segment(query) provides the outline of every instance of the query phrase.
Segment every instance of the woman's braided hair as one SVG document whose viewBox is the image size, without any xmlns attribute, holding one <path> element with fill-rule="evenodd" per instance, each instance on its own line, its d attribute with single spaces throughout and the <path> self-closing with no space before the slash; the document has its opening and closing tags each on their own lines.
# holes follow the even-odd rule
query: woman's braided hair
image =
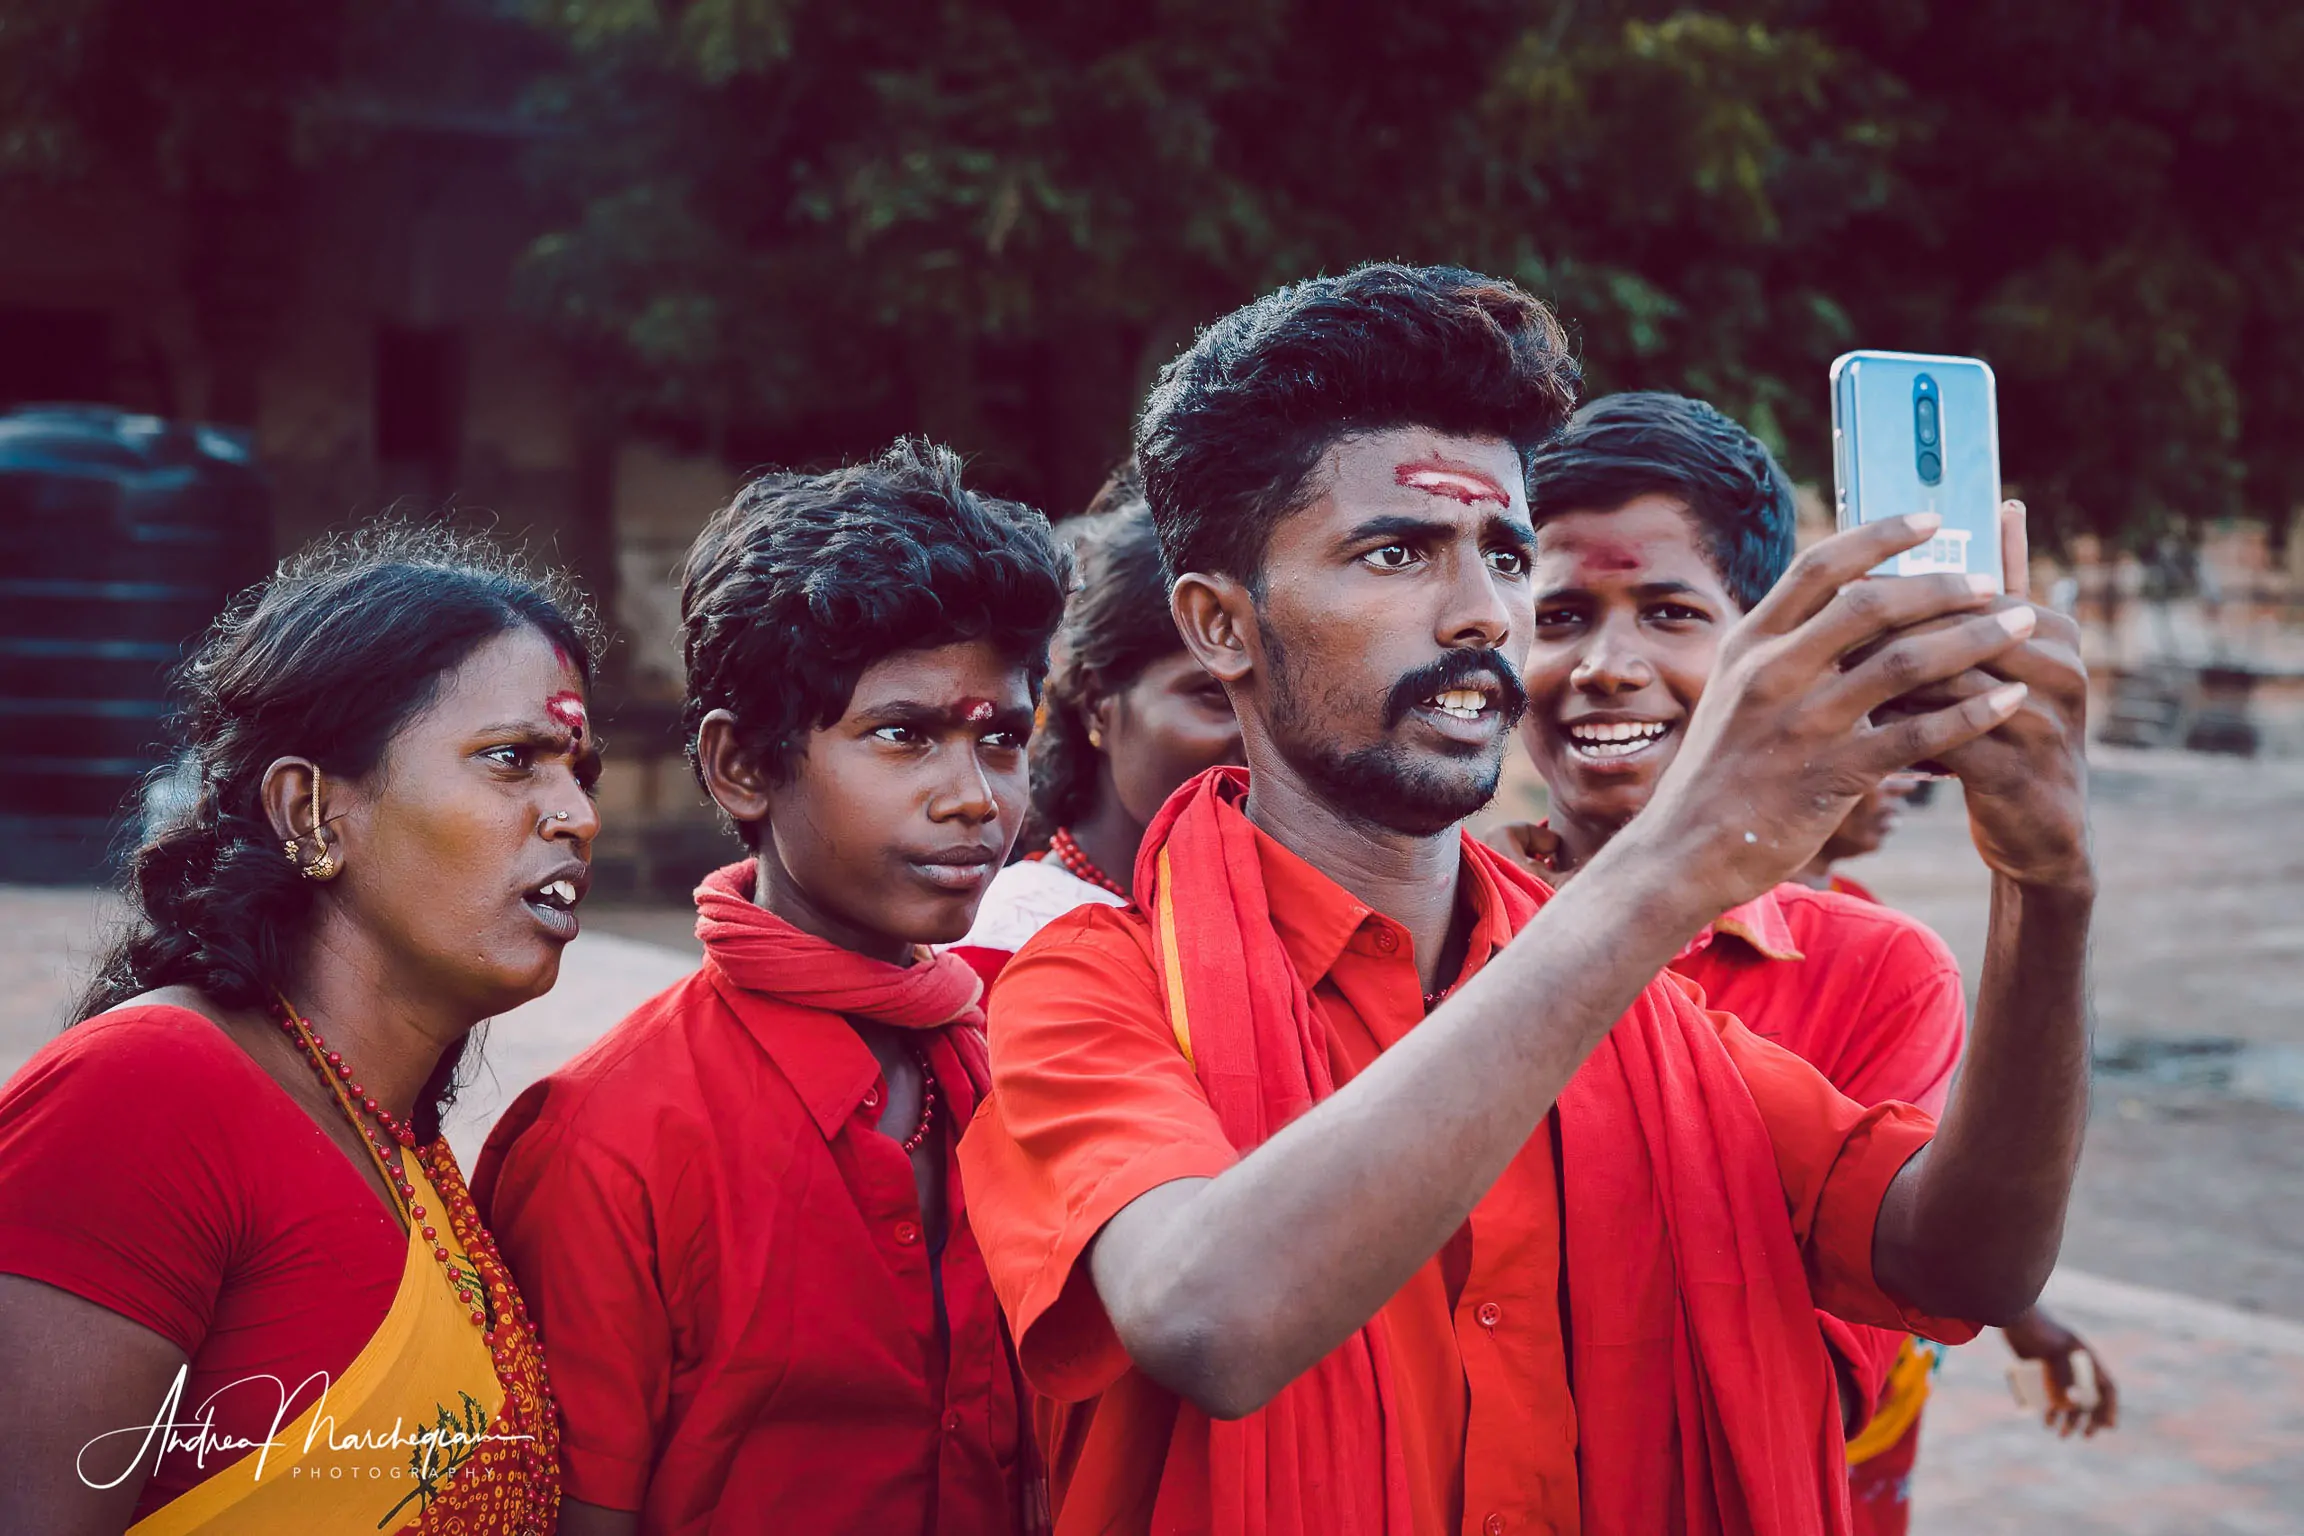
<svg viewBox="0 0 2304 1536">
<path fill-rule="evenodd" d="M 308 757 L 328 773 L 356 779 L 377 767 L 399 729 L 431 703 L 443 678 L 486 641 L 523 625 L 543 633 L 589 678 L 596 642 L 583 600 L 557 577 L 537 576 L 486 539 L 434 525 L 391 523 L 322 541 L 283 564 L 270 579 L 236 598 L 177 674 L 172 761 L 150 779 L 124 868 L 129 923 L 99 963 L 72 1017 L 86 1020 L 156 987 L 190 986 L 224 1008 L 269 1008 L 301 958 L 316 908 L 317 890 L 290 861 L 260 801 L 268 766 L 283 755 Z M 428 1139 L 452 1095 L 461 1049 L 449 1052 L 416 1107 L 417 1131 Z"/>
</svg>

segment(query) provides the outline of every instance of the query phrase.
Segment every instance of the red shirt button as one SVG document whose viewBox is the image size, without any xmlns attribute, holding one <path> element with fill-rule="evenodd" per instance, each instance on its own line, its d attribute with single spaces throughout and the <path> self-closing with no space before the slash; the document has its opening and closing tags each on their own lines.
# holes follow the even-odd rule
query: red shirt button
<svg viewBox="0 0 2304 1536">
<path fill-rule="evenodd" d="M 1391 929 L 1384 927 L 1379 927 L 1375 930 L 1374 941 L 1379 950 L 1386 953 L 1394 951 L 1397 946 L 1397 940 Z"/>
<path fill-rule="evenodd" d="M 1484 1523 L 1484 1529 L 1488 1536 L 1501 1536 L 1506 1526 L 1505 1518 L 1499 1513 L 1490 1513 Z"/>
<path fill-rule="evenodd" d="M 1501 1319 L 1501 1307 L 1491 1302 L 1482 1304 L 1477 1310 L 1476 1317 L 1481 1327 L 1493 1329 Z"/>
<path fill-rule="evenodd" d="M 908 1221 L 903 1221 L 896 1224 L 894 1231 L 895 1240 L 900 1244 L 910 1246 L 918 1241 L 920 1233 L 917 1225 Z"/>
<path fill-rule="evenodd" d="M 865 1093 L 862 1102 L 866 1109 L 875 1110 L 879 1108 L 882 1100 L 881 1090 L 876 1086 Z"/>
<path fill-rule="evenodd" d="M 944 1419 L 944 1428 L 949 1433 L 957 1433 L 962 1427 L 962 1415 L 956 1410 L 948 1412 Z"/>
</svg>

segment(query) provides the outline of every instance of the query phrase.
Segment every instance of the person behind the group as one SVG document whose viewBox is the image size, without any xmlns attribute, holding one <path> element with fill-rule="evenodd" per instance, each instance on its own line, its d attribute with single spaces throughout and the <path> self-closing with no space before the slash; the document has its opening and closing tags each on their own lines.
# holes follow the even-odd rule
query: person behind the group
<svg viewBox="0 0 2304 1536">
<path fill-rule="evenodd" d="M 1812 890 L 1835 891 L 1869 901 L 1878 899 L 1864 885 L 1836 870 L 1837 864 L 1877 852 L 1897 828 L 1903 809 L 1910 803 L 1924 803 L 1933 781 L 1915 774 L 1891 775 L 1860 799 L 1813 860 L 1790 878 Z"/>
<path fill-rule="evenodd" d="M 564 1413 L 565 1536 L 621 1531 L 1017 1531 L 1045 1509 L 1022 1393 L 951 1158 L 986 1080 L 977 975 L 960 959 L 924 948 L 959 939 L 1022 824 L 1034 692 L 1063 603 L 1066 562 L 1040 514 L 967 489 L 950 452 L 907 440 L 869 463 L 821 475 L 767 474 L 711 519 L 689 555 L 681 589 L 688 739 L 697 775 L 749 850 L 696 891 L 704 964 L 515 1101 L 492 1132 L 473 1181 L 536 1313 Z"/>
<path fill-rule="evenodd" d="M 1456 269 L 1372 266 L 1288 286 L 1215 323 L 1160 376 L 1136 442 L 1186 644 L 1233 699 L 1250 770 L 1214 769 L 1179 792 L 1144 837 L 1130 908 L 1084 907 L 1052 923 L 1005 968 L 989 1005 L 995 1091 L 960 1148 L 978 1233 L 1032 1385 L 1066 1407 L 1050 1438 L 1059 1531 L 1806 1533 L 1844 1529 L 1847 1493 L 1835 1383 L 1812 1309 L 1956 1340 L 2030 1305 L 2052 1262 L 2084 1122 L 2083 963 L 2092 890 L 2077 753 L 2086 684 L 2061 620 L 1953 577 L 1853 580 L 1934 528 L 1921 516 L 1850 531 L 1813 548 L 1731 639 L 1676 766 L 1645 815 L 1556 896 L 1459 828 L 1492 795 L 1521 705 L 1533 550 L 1522 466 L 1572 409 L 1575 373 L 1552 315 L 1514 285 Z M 1971 1061 L 1940 1130 L 1911 1107 L 1862 1108 L 1661 971 L 1708 922 L 1804 865 L 1870 783 L 1929 756 L 1965 776 L 1979 840 L 1997 871 L 1993 948 Z M 1944 679 L 1955 696 L 1872 723 L 1881 705 Z"/>
<path fill-rule="evenodd" d="M 1496 842 L 1555 883 L 1571 877 L 1648 804 L 1677 753 L 1732 626 L 1770 590 L 1792 561 L 1796 518 L 1793 487 L 1763 443 L 1706 403 L 1674 394 L 1638 391 L 1590 402 L 1532 459 L 1526 483 L 1536 534 L 1533 635 L 1524 676 L 1530 703 L 1519 732 L 1550 793 L 1547 822 L 1499 829 Z M 1877 850 L 1916 781 L 1897 774 L 1860 796 L 1814 858 L 1778 887 L 1720 915 L 1672 964 L 1702 987 L 1708 1003 L 1814 1064 L 1845 1094 L 1866 1106 L 1898 1100 L 1941 1114 L 1965 1033 L 1965 1002 L 1956 960 L 1932 931 L 1831 874 L 1832 862 Z M 1870 1422 L 1850 1445 L 1857 1530 L 1885 1536 L 1904 1530 L 1910 1470 L 1934 1346 L 1905 1335 L 1824 1317 L 1826 1334 L 1849 1376 L 1855 1423 Z M 2078 1342 L 2036 1308 L 2007 1327 L 2019 1355 L 2059 1358 Z"/>
<path fill-rule="evenodd" d="M 1032 799 L 1023 842 L 1037 851 L 997 874 L 968 935 L 954 948 L 990 982 L 1012 954 L 1051 919 L 1084 903 L 1125 904 L 1143 831 L 1176 787 L 1207 767 L 1239 761 L 1239 729 L 1224 690 L 1185 648 L 1170 616 L 1157 536 L 1132 466 L 1114 476 L 1070 534 L 1078 573 L 1055 641 L 1031 750 Z"/>
<path fill-rule="evenodd" d="M 581 606 L 482 543 L 400 527 L 324 544 L 298 557 L 226 613 L 182 673 L 178 766 L 186 802 L 146 829 L 131 856 L 127 923 L 66 1030 L 0 1089 L 0 1521 L 9 1532 L 278 1535 L 336 1531 L 551 1532 L 558 1502 L 554 1407 L 524 1307 L 472 1206 L 439 1125 L 473 1026 L 550 990 L 588 882 L 597 759 L 585 709 L 593 646 Z"/>
</svg>

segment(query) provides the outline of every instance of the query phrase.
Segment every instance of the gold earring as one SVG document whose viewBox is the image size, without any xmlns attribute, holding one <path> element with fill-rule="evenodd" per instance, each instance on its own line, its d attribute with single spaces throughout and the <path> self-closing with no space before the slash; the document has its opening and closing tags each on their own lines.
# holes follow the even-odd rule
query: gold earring
<svg viewBox="0 0 2304 1536">
<path fill-rule="evenodd" d="M 312 839 L 319 849 L 317 856 L 308 859 L 303 855 L 300 838 L 290 838 L 285 845 L 289 860 L 296 864 L 300 874 L 307 879 L 323 883 L 332 879 L 341 871 L 341 860 L 338 851 L 330 847 L 323 832 L 320 811 L 321 772 L 315 767 L 313 774 L 311 801 Z"/>
<path fill-rule="evenodd" d="M 1098 750 L 1103 749 L 1103 739 L 1100 731 L 1092 726 L 1087 734 L 1091 747 Z"/>
</svg>

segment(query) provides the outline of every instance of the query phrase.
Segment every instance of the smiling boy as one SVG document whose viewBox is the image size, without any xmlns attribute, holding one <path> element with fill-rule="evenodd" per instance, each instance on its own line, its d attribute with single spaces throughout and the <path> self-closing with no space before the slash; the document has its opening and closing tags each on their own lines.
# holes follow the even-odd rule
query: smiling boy
<svg viewBox="0 0 2304 1536">
<path fill-rule="evenodd" d="M 1526 490 L 1536 533 L 1534 622 L 1524 678 L 1530 703 L 1519 736 L 1550 790 L 1547 823 L 1501 829 L 1496 843 L 1552 882 L 1569 880 L 1652 801 L 1716 669 L 1727 633 L 1782 577 L 1794 558 L 1794 489 L 1764 444 L 1708 404 L 1674 394 L 1636 391 L 1589 402 L 1531 460 Z M 1812 886 L 1829 859 L 1876 847 L 1911 781 L 1887 779 L 1859 800 L 1810 866 L 1709 923 L 1672 963 L 1703 988 L 1707 1003 L 1818 1067 L 1842 1093 L 1867 1106 L 1898 1100 L 1941 1115 L 1961 1049 L 1967 1013 L 1957 961 L 1925 924 L 1863 896 Z M 1853 1426 L 1878 1413 L 1878 1425 L 1851 1444 L 1858 1536 L 1892 1536 L 1905 1528 L 1907 1477 L 1929 1370 L 1903 1334 L 1819 1315 L 1847 1388 Z M 2080 1343 L 2036 1307 L 2007 1326 L 2019 1354 L 2059 1357 Z M 2006 569 L 2024 570 L 2018 549 Z"/>
<path fill-rule="evenodd" d="M 696 892 L 705 963 L 516 1101 L 491 1135 L 473 1184 L 538 1320 L 563 1417 L 564 1536 L 614 1532 L 799 1531 L 1006 1532 L 1029 1529 L 1041 1504 L 1024 1402 L 954 1164 L 956 1142 L 987 1082 L 978 979 L 963 961 L 928 949 L 961 937 L 1018 831 L 1028 794 L 1025 749 L 1048 640 L 1062 609 L 1066 565 L 1039 513 L 967 491 L 949 452 L 902 442 L 874 463 L 815 477 L 772 475 L 753 482 L 709 524 L 690 554 L 682 590 L 688 740 L 699 779 L 751 850 Z"/>
</svg>

